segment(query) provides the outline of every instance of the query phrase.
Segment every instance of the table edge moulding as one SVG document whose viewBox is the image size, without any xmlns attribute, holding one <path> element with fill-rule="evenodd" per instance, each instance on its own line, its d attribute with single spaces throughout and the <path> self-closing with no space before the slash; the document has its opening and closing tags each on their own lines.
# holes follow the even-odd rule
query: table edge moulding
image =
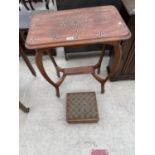
<svg viewBox="0 0 155 155">
<path fill-rule="evenodd" d="M 50 84 L 54 86 L 56 90 L 56 94 L 58 97 L 60 96 L 59 87 L 62 83 L 67 75 L 78 74 L 92 74 L 95 79 L 101 84 L 101 93 L 105 92 L 104 91 L 104 85 L 107 80 L 112 76 L 117 69 L 120 63 L 122 55 L 122 50 L 120 42 L 123 40 L 127 40 L 131 37 L 131 33 L 120 15 L 117 9 L 113 6 L 98 6 L 100 7 L 95 7 L 69 10 L 53 12 L 40 13 L 33 16 L 28 34 L 28 36 L 25 44 L 27 48 L 36 50 L 36 63 L 38 68 L 43 76 Z M 100 57 L 96 65 L 88 66 L 77 67 L 67 68 L 62 68 L 57 65 L 53 56 L 49 51 L 48 48 L 52 48 L 68 46 L 75 45 L 93 44 L 96 43 L 103 43 L 103 48 Z M 114 47 L 115 54 L 114 58 L 114 62 L 112 68 L 110 72 L 105 79 L 98 75 L 100 73 L 100 69 L 103 58 L 104 57 L 105 47 L 106 44 L 111 45 Z M 56 69 L 57 75 L 60 79 L 56 82 L 52 81 L 47 74 L 43 65 L 42 55 L 45 49 L 48 54 Z M 62 76 L 60 78 L 60 72 L 62 72 Z M 96 74 L 96 70 L 98 71 Z"/>
</svg>

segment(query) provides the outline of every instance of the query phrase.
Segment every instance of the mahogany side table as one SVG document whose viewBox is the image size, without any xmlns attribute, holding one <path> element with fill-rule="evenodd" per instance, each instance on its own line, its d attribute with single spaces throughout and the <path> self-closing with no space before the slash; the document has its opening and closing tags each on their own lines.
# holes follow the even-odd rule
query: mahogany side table
<svg viewBox="0 0 155 155">
<path fill-rule="evenodd" d="M 60 95 L 59 88 L 62 83 L 67 75 L 84 74 L 92 74 L 95 79 L 101 84 L 101 93 L 105 92 L 104 91 L 104 86 L 106 82 L 114 73 L 117 69 L 121 60 L 122 55 L 121 40 L 125 40 L 130 38 L 131 34 L 128 28 L 119 13 L 117 9 L 113 6 L 99 6 L 101 7 L 96 7 L 77 9 L 67 10 L 54 12 L 48 11 L 50 12 L 41 13 L 34 15 L 32 19 L 25 46 L 30 49 L 36 49 L 36 63 L 39 70 L 43 76 L 49 83 L 55 87 L 57 97 L 61 96 Z M 98 43 L 103 43 L 103 49 L 100 56 L 99 60 L 96 65 L 80 67 L 66 68 L 62 68 L 58 66 L 50 52 L 45 49 L 51 48 L 71 46 L 80 45 L 95 44 Z M 104 56 L 104 50 L 105 44 L 112 45 L 114 48 L 115 54 L 113 63 L 110 71 L 105 79 L 104 79 L 96 73 L 96 70 L 100 71 L 101 64 Z M 42 54 L 43 56 L 43 50 L 46 50 L 57 71 L 57 75 L 61 78 L 56 82 L 49 78 L 47 74 L 43 65 Z M 60 72 L 64 73 L 60 76 Z"/>
</svg>

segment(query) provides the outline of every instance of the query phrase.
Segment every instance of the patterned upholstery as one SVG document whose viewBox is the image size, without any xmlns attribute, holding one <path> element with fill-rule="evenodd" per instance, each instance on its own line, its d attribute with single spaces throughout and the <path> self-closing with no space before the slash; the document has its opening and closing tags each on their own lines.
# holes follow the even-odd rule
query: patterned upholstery
<svg viewBox="0 0 155 155">
<path fill-rule="evenodd" d="M 84 92 L 82 93 L 68 93 L 67 96 L 67 121 L 71 123 L 81 122 L 97 122 L 98 120 L 98 113 L 96 97 L 95 92 Z"/>
</svg>

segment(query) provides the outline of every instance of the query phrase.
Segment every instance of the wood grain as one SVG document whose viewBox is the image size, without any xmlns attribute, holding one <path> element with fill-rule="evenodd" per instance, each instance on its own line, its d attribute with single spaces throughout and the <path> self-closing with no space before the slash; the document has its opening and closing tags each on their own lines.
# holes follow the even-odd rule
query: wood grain
<svg viewBox="0 0 155 155">
<path fill-rule="evenodd" d="M 114 6 L 104 6 L 100 7 L 94 7 L 90 8 L 76 9 L 64 11 L 41 13 L 33 16 L 28 35 L 26 43 L 27 48 L 36 49 L 36 63 L 38 68 L 43 76 L 51 85 L 55 87 L 57 98 L 60 94 L 59 88 L 62 83 L 67 75 L 84 74 L 90 74 L 100 83 L 101 87 L 101 93 L 104 93 L 104 86 L 107 80 L 112 77 L 113 73 L 117 70 L 121 60 L 122 55 L 121 40 L 125 40 L 130 38 L 131 34 L 125 23 L 117 10 Z M 62 75 L 57 82 L 52 81 L 46 72 L 44 67 L 42 57 L 43 51 L 50 47 L 72 46 L 86 44 L 91 44 L 95 43 L 100 43 L 104 44 L 113 45 L 115 53 L 111 70 L 109 74 L 104 78 L 100 77 L 95 71 L 96 69 L 99 73 L 103 57 L 105 52 L 104 53 L 105 48 L 103 48 L 102 52 L 98 61 L 96 65 L 76 67 L 72 68 L 62 68 L 57 65 L 54 59 L 53 55 L 49 55 L 54 65 L 59 77 L 61 71 Z"/>
<path fill-rule="evenodd" d="M 129 30 L 124 22 L 117 9 L 113 6 L 100 6 L 102 7 L 97 7 L 77 9 L 53 12 L 50 11 L 45 13 L 40 13 L 33 16 L 30 27 L 28 35 L 26 42 L 26 47 L 30 49 L 36 49 L 52 47 L 68 46 L 73 45 L 77 45 L 97 43 L 112 41 L 126 40 L 126 39 L 130 38 L 131 34 Z"/>
</svg>

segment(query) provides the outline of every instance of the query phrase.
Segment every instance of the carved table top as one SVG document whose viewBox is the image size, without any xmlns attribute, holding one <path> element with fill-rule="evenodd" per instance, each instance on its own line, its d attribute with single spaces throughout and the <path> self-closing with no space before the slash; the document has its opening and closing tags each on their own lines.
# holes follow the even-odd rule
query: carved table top
<svg viewBox="0 0 155 155">
<path fill-rule="evenodd" d="M 85 44 L 98 43 L 112 41 L 126 40 L 126 39 L 130 38 L 131 34 L 128 28 L 124 22 L 117 9 L 113 6 L 99 6 L 101 7 L 84 8 L 53 12 L 54 11 L 50 11 L 43 13 L 39 13 L 33 16 L 30 27 L 28 35 L 26 42 L 26 47 L 30 49 L 37 49 L 51 47 L 56 47 Z"/>
</svg>

